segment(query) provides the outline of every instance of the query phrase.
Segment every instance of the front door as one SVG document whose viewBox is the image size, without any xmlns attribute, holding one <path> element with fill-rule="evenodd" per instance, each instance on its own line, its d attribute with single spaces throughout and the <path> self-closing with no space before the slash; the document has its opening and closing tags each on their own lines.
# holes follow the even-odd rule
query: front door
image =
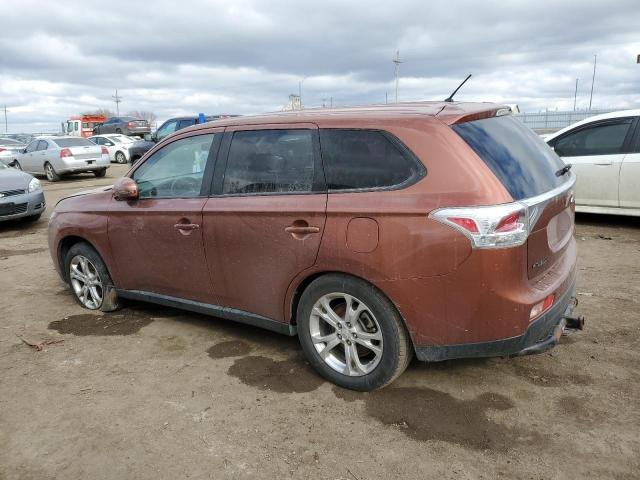
<svg viewBox="0 0 640 480">
<path fill-rule="evenodd" d="M 565 162 L 573 165 L 572 170 L 577 176 L 575 195 L 577 205 L 582 205 L 608 207 L 619 207 L 618 188 L 621 167 L 625 154 L 625 148 L 628 142 L 632 130 L 633 118 L 618 118 L 585 125 L 560 137 L 554 144 L 555 151 Z"/>
<path fill-rule="evenodd" d="M 113 200 L 108 223 L 108 235 L 117 267 L 119 286 L 124 289 L 151 292 L 168 296 L 210 303 L 211 287 L 203 246 L 202 209 L 206 202 L 210 180 L 203 180 L 209 177 L 222 129 L 218 132 L 180 138 L 162 147 L 136 168 L 131 176 L 138 185 L 140 197 L 137 201 L 126 202 Z"/>
<path fill-rule="evenodd" d="M 204 238 L 207 260 L 211 272 L 215 303 L 280 321 L 285 319 L 284 299 L 289 285 L 297 274 L 314 265 L 325 225 L 327 197 L 320 164 L 317 128 L 314 124 L 296 124 L 292 125 L 262 125 L 258 127 L 227 128 L 216 166 L 214 194 L 207 202 L 203 211 Z"/>
</svg>

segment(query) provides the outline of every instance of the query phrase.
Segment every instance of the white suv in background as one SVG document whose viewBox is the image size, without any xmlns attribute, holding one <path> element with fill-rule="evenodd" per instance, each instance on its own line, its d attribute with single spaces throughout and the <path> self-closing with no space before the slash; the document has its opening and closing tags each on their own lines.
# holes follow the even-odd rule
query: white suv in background
<svg viewBox="0 0 640 480">
<path fill-rule="evenodd" d="M 597 115 L 571 125 L 549 136 L 545 140 L 567 164 L 572 164 L 572 172 L 577 175 L 576 192 L 576 211 L 583 212 L 640 216 L 640 109 L 636 109 Z"/>
</svg>

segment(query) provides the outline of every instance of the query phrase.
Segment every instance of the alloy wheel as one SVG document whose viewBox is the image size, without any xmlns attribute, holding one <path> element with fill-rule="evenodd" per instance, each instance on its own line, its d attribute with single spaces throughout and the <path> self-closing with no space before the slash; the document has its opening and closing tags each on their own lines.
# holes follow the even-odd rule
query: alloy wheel
<svg viewBox="0 0 640 480">
<path fill-rule="evenodd" d="M 47 164 L 45 167 L 45 172 L 47 180 L 52 181 L 53 181 L 55 174 L 55 173 L 51 164 Z"/>
<path fill-rule="evenodd" d="M 381 361 L 383 350 L 383 335 L 379 324 L 371 310 L 361 301 L 355 297 L 345 293 L 336 293 L 325 294 L 315 303 L 312 309 L 309 324 L 309 330 L 314 347 L 322 360 L 334 370 L 348 376 L 363 376 L 374 370 Z"/>
<path fill-rule="evenodd" d="M 75 294 L 82 305 L 87 308 L 93 310 L 97 309 L 101 306 L 103 299 L 103 285 L 97 270 L 93 263 L 86 257 L 79 255 L 75 255 L 71 260 L 69 270 L 70 281 Z"/>
</svg>

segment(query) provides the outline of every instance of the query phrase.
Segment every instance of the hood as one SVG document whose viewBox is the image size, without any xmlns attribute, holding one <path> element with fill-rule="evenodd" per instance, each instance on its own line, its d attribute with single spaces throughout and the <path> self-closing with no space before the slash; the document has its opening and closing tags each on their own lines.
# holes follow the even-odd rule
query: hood
<svg viewBox="0 0 640 480">
<path fill-rule="evenodd" d="M 34 177 L 29 174 L 13 168 L 4 169 L 4 168 L 0 170 L 0 191 L 19 189 L 27 189 L 30 182 Z"/>
</svg>

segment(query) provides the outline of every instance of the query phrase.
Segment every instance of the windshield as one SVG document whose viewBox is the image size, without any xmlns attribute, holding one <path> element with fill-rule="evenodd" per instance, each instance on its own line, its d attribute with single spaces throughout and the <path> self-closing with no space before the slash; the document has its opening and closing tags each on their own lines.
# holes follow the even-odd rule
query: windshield
<svg viewBox="0 0 640 480">
<path fill-rule="evenodd" d="M 90 141 L 86 139 L 81 137 L 75 138 L 61 138 L 52 140 L 60 147 L 65 148 L 83 146 L 95 146 L 95 144 Z"/>
<path fill-rule="evenodd" d="M 457 124 L 452 127 L 487 165 L 508 191 L 515 201 L 539 195 L 559 186 L 567 180 L 565 176 L 556 177 L 556 172 L 565 165 L 562 161 L 546 144 L 539 136 L 514 117 L 507 115 Z"/>
</svg>

